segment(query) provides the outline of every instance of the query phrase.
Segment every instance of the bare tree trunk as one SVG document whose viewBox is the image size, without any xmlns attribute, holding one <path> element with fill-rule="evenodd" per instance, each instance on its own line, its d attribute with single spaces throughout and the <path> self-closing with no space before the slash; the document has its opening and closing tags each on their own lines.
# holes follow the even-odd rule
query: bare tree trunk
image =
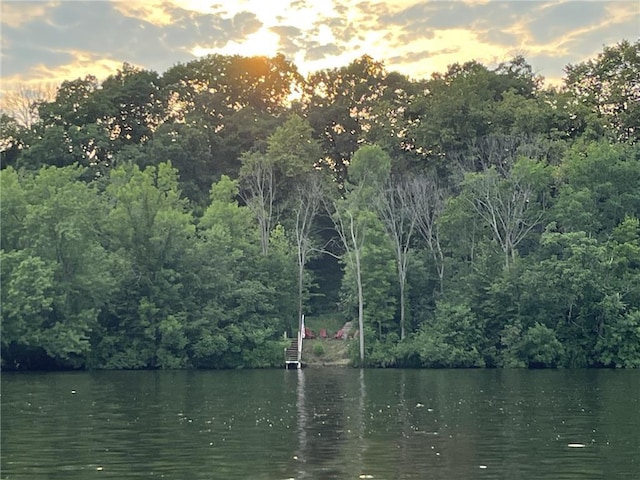
<svg viewBox="0 0 640 480">
<path fill-rule="evenodd" d="M 438 220 L 444 208 L 446 196 L 445 190 L 438 185 L 435 176 L 417 178 L 407 184 L 409 206 L 414 212 L 417 231 L 426 243 L 429 248 L 432 257 L 435 264 L 439 280 L 440 294 L 444 293 L 444 278 L 445 270 L 444 253 L 442 249 L 438 224 Z"/>
<path fill-rule="evenodd" d="M 468 174 L 465 178 L 466 188 L 469 196 L 467 200 L 478 215 L 490 228 L 494 239 L 503 251 L 505 269 L 509 269 L 516 257 L 516 248 L 543 219 L 544 207 L 536 210 L 536 202 L 531 202 L 535 195 L 535 187 L 532 179 L 512 171 L 506 171 L 501 174 L 493 167 L 483 172 Z"/>
<path fill-rule="evenodd" d="M 297 252 L 298 272 L 298 318 L 302 319 L 303 312 L 304 277 L 305 269 L 309 254 L 312 252 L 313 248 L 311 240 L 311 233 L 314 220 L 318 212 L 322 198 L 322 183 L 320 178 L 316 175 L 312 175 L 303 183 L 298 186 L 295 202 L 293 209 L 295 214 L 295 231 Z"/>
<path fill-rule="evenodd" d="M 406 310 L 405 304 L 406 300 L 405 293 L 406 275 L 405 278 L 401 278 L 399 283 L 400 293 L 400 329 L 401 333 L 400 336 L 401 340 L 404 340 L 406 334 L 405 323 L 406 319 L 405 308 Z"/>
<path fill-rule="evenodd" d="M 304 275 L 304 263 L 299 263 L 298 268 L 298 320 L 300 323 L 303 315 L 303 291 L 304 281 L 303 283 Z"/>
<path fill-rule="evenodd" d="M 436 251 L 433 252 L 439 282 L 439 288 L 440 294 L 444 294 L 444 282 L 445 270 L 444 253 L 441 247 L 439 240 L 436 243 L 437 246 Z"/>
<path fill-rule="evenodd" d="M 38 109 L 38 105 L 43 102 L 52 101 L 56 96 L 57 90 L 57 86 L 51 83 L 26 84 L 22 83 L 17 85 L 0 97 L 0 111 L 7 114 L 15 119 L 18 124 L 27 128 L 31 128 L 38 120 L 39 116 Z"/>
<path fill-rule="evenodd" d="M 360 251 L 359 249 L 354 252 L 355 260 L 356 278 L 358 297 L 358 316 L 359 338 L 359 353 L 361 365 L 364 363 L 365 354 L 364 349 L 364 303 L 362 279 L 360 260 Z"/>
<path fill-rule="evenodd" d="M 262 154 L 249 154 L 242 157 L 243 165 L 240 172 L 244 188 L 241 194 L 245 203 L 253 212 L 258 222 L 260 235 L 261 250 L 265 256 L 268 252 L 270 236 L 274 221 L 274 207 L 276 192 L 275 177 L 272 162 Z"/>
<path fill-rule="evenodd" d="M 361 264 L 361 253 L 365 242 L 366 232 L 366 225 L 357 221 L 349 207 L 344 201 L 339 200 L 334 202 L 333 207 L 334 211 L 332 216 L 335 228 L 347 256 L 350 257 L 350 263 L 355 278 L 358 300 L 358 320 L 360 351 L 360 361 L 363 365 L 365 356 L 364 345 L 364 297 Z"/>
<path fill-rule="evenodd" d="M 413 197 L 408 181 L 401 179 L 385 185 L 378 195 L 377 210 L 386 232 L 394 247 L 400 295 L 400 339 L 404 340 L 406 333 L 406 301 L 405 292 L 409 250 L 412 237 L 417 220 L 417 213 L 412 204 Z"/>
<path fill-rule="evenodd" d="M 361 364 L 364 363 L 365 354 L 364 351 L 364 302 L 361 267 L 360 257 L 362 244 L 361 243 L 362 237 L 358 235 L 359 231 L 354 217 L 349 211 L 349 233 L 353 250 L 353 259 L 355 263 L 355 273 L 358 297 L 358 316 L 359 338 L 359 351 Z"/>
</svg>

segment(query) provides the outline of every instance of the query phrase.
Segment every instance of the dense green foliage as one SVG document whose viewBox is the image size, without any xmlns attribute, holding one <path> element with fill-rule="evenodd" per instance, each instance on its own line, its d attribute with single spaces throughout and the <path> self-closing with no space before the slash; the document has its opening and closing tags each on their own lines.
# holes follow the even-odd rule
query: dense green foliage
<svg viewBox="0 0 640 480">
<path fill-rule="evenodd" d="M 64 82 L 54 100 L 38 104 L 39 120 L 25 126 L 3 113 L 1 191 L 2 360 L 4 368 L 232 368 L 277 366 L 283 362 L 284 334 L 297 332 L 299 313 L 339 315 L 359 326 L 354 361 L 377 366 L 471 367 L 640 367 L 640 159 L 639 126 L 640 43 L 621 42 L 583 64 L 568 66 L 564 87 L 547 89 L 522 57 L 492 69 L 475 62 L 456 64 L 426 80 L 412 81 L 365 57 L 342 69 L 317 72 L 304 80 L 286 59 L 213 56 L 174 66 L 162 75 L 128 66 L 101 83 L 92 77 Z"/>
</svg>

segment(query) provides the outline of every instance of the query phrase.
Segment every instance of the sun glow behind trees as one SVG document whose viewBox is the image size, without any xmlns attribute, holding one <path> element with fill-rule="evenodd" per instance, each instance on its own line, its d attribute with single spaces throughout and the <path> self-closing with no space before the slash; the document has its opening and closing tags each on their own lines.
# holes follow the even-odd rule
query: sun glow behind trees
<svg viewBox="0 0 640 480">
<path fill-rule="evenodd" d="M 525 54 L 550 85 L 560 85 L 564 64 L 581 62 L 598 51 L 603 43 L 611 43 L 620 37 L 636 38 L 637 34 L 637 5 L 628 1 L 589 2 L 585 8 L 574 2 L 486 2 L 482 1 L 422 2 L 407 0 L 374 0 L 369 2 L 301 1 L 224 0 L 219 2 L 192 0 L 161 0 L 133 1 L 113 0 L 98 2 L 37 2 L 5 1 L 0 4 L 3 33 L 3 69 L 1 91 L 11 90 L 20 84 L 62 81 L 91 74 L 102 80 L 117 70 L 123 61 L 141 68 L 159 71 L 168 69 L 175 62 L 185 62 L 208 54 L 273 55 L 281 53 L 296 64 L 304 75 L 323 69 L 340 68 L 365 55 L 384 61 L 387 66 L 414 79 L 427 77 L 453 63 L 474 60 L 493 66 L 517 54 Z"/>
</svg>

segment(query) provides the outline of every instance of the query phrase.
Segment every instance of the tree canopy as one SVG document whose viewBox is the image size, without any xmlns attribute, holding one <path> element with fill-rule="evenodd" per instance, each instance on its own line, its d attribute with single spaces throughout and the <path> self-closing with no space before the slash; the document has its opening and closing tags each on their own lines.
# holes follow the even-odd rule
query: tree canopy
<svg viewBox="0 0 640 480">
<path fill-rule="evenodd" d="M 358 325 L 353 345 L 353 362 L 369 366 L 438 367 L 640 367 L 640 109 L 640 42 L 622 41 L 583 63 L 567 66 L 563 86 L 547 88 L 522 56 L 492 67 L 473 62 L 452 65 L 426 79 L 410 79 L 365 56 L 344 67 L 315 72 L 304 78 L 283 55 L 271 58 L 210 55 L 158 73 L 126 65 L 103 81 L 91 76 L 64 82 L 52 95 L 16 94 L 18 109 L 3 112 L 0 145 L 2 364 L 4 369 L 71 368 L 238 368 L 282 365 L 286 335 L 296 335 L 302 315 L 331 315 Z"/>
</svg>

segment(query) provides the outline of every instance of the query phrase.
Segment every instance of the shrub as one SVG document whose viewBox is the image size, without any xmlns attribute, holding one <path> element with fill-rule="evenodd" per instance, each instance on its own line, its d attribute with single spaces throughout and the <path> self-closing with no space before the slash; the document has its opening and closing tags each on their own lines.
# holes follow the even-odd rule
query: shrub
<svg viewBox="0 0 640 480">
<path fill-rule="evenodd" d="M 529 367 L 556 367 L 561 363 L 564 353 L 564 349 L 561 343 L 556 337 L 555 332 L 551 329 L 537 322 L 533 327 L 529 328 L 522 339 L 521 349 L 522 355 Z"/>
</svg>

